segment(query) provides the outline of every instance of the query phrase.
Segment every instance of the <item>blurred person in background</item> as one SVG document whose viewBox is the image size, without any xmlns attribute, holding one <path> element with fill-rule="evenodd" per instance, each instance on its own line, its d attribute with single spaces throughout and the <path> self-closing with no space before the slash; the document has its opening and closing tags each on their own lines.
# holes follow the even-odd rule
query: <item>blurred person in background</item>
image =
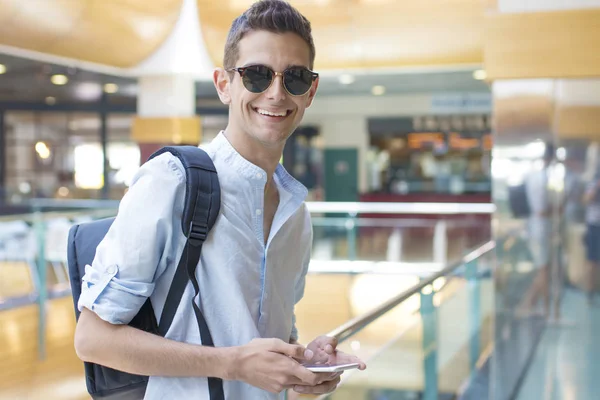
<svg viewBox="0 0 600 400">
<path fill-rule="evenodd" d="M 586 257 L 588 263 L 587 268 L 587 280 L 588 300 L 591 305 L 593 302 L 593 296 L 598 274 L 598 268 L 600 268 L 600 170 L 597 170 L 593 179 L 587 186 L 583 199 L 585 206 L 585 219 L 587 231 L 585 235 Z"/>
<path fill-rule="evenodd" d="M 312 243 L 312 223 L 305 203 L 307 189 L 289 175 L 279 163 L 286 141 L 299 125 L 317 90 L 319 76 L 312 71 L 315 52 L 309 21 L 285 1 L 263 0 L 255 3 L 233 22 L 225 47 L 224 67 L 215 70 L 213 78 L 220 100 L 229 107 L 228 126 L 205 149 L 215 164 L 221 185 L 222 201 L 219 218 L 203 246 L 201 261 L 196 273 L 200 287 L 200 305 L 215 344 L 215 348 L 202 346 L 193 309 L 194 292 L 186 289 L 170 329 L 164 338 L 132 328 L 127 325 L 150 296 L 156 311 L 161 310 L 185 242 L 180 223 L 186 185 L 185 172 L 178 159 L 168 153 L 156 157 L 141 167 L 121 205 L 115 221 L 97 250 L 93 265 L 87 266 L 79 307 L 82 312 L 76 328 L 75 345 L 79 357 L 86 361 L 149 377 L 145 399 L 214 399 L 209 391 L 208 378 L 221 379 L 226 400 L 274 400 L 284 388 L 307 394 L 321 394 L 333 391 L 340 381 L 340 373 L 313 373 L 303 366 L 302 362 L 359 363 L 362 370 L 367 367 L 355 357 L 337 351 L 335 338 L 320 336 L 305 347 L 297 343 L 298 333 L 295 325 L 294 306 L 303 296 Z"/>
<path fill-rule="evenodd" d="M 549 178 L 551 164 L 554 158 L 554 145 L 547 143 L 544 151 L 542 168 L 533 171 L 526 176 L 525 183 L 525 188 L 530 212 L 528 222 L 529 247 L 535 270 L 535 274 L 533 282 L 525 297 L 522 311 L 527 313 L 533 311 L 541 297 L 543 304 L 543 315 L 548 318 L 550 311 L 550 273 L 552 225 L 552 206 L 549 188 Z"/>
</svg>

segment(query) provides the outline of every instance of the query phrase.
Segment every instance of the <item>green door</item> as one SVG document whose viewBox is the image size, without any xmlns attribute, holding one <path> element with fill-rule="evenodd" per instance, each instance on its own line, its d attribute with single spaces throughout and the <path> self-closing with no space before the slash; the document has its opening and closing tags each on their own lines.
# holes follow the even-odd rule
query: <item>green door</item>
<svg viewBox="0 0 600 400">
<path fill-rule="evenodd" d="M 350 149 L 324 149 L 324 155 L 325 177 L 324 187 L 325 185 L 325 200 L 330 201 L 353 202 L 358 201 L 358 149 L 348 148 Z"/>
</svg>

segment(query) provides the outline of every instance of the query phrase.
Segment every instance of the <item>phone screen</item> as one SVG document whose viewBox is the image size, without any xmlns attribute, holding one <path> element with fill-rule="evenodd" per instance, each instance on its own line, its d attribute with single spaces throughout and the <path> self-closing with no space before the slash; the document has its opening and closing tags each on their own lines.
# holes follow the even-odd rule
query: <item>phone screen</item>
<svg viewBox="0 0 600 400">
<path fill-rule="evenodd" d="M 360 364 L 358 363 L 346 363 L 344 364 L 304 364 L 303 366 L 309 370 L 313 372 L 339 372 L 347 370 L 352 369 L 358 368 Z"/>
</svg>

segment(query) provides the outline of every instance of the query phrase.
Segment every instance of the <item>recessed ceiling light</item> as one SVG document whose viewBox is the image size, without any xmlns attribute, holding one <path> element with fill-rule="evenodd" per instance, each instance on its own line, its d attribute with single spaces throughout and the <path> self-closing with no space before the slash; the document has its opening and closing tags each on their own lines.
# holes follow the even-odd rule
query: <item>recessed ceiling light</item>
<svg viewBox="0 0 600 400">
<path fill-rule="evenodd" d="M 0 65 L 0 74 L 2 74 L 6 73 L 7 69 L 5 65 L 1 64 Z"/>
<path fill-rule="evenodd" d="M 56 85 L 64 85 L 68 83 L 68 77 L 65 75 L 60 74 L 56 74 L 51 77 L 51 82 Z"/>
<path fill-rule="evenodd" d="M 50 96 L 45 98 L 45 103 L 48 105 L 52 105 L 56 104 L 56 98 Z"/>
<path fill-rule="evenodd" d="M 372 94 L 376 96 L 380 96 L 385 94 L 386 93 L 386 89 L 385 86 L 377 85 L 372 87 Z"/>
<path fill-rule="evenodd" d="M 117 84 L 112 83 L 108 83 L 104 85 L 104 92 L 111 94 L 115 93 L 117 92 L 119 88 Z"/>
<path fill-rule="evenodd" d="M 339 78 L 339 82 L 344 85 L 349 85 L 355 82 L 355 78 L 353 75 L 347 74 L 341 74 Z"/>
<path fill-rule="evenodd" d="M 487 78 L 487 74 L 485 70 L 479 69 L 480 70 L 475 70 L 473 73 L 473 78 L 477 80 L 484 80 Z"/>
</svg>

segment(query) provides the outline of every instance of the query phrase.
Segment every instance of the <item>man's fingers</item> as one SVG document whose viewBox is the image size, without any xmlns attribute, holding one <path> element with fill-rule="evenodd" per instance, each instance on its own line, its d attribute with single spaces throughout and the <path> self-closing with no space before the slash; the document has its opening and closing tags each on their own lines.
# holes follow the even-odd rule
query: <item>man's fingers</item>
<svg viewBox="0 0 600 400">
<path fill-rule="evenodd" d="M 365 363 L 357 357 L 352 355 L 347 354 L 342 352 L 338 352 L 337 357 L 337 362 L 340 363 L 359 363 L 359 370 L 365 370 L 367 367 Z"/>
<path fill-rule="evenodd" d="M 311 360 L 311 364 L 313 363 L 317 364 L 322 363 L 327 363 L 329 359 L 329 355 L 324 351 L 319 349 L 317 349 Z"/>
<path fill-rule="evenodd" d="M 318 384 L 321 380 L 319 376 L 320 374 L 310 371 L 303 366 L 298 363 L 297 368 L 294 369 L 293 373 L 297 378 L 301 380 L 303 385 L 314 386 Z"/>
<path fill-rule="evenodd" d="M 326 351 L 330 353 L 331 354 L 334 352 L 337 347 L 338 343 L 338 341 L 336 337 L 330 337 L 330 341 L 329 346 L 331 346 L 331 352 L 328 351 L 326 347 Z"/>
<path fill-rule="evenodd" d="M 304 394 L 322 394 L 329 393 L 336 389 L 337 386 L 340 382 L 340 376 L 334 380 L 330 381 L 314 386 L 304 386 L 298 385 L 294 387 L 294 391 Z"/>
<path fill-rule="evenodd" d="M 331 354 L 333 354 L 336 348 L 337 348 L 338 342 L 337 338 L 328 336 L 320 336 L 317 340 L 319 344 L 319 347 L 323 349 L 326 353 Z"/>
<path fill-rule="evenodd" d="M 313 358 L 314 353 L 310 350 L 301 345 L 295 344 L 288 344 L 280 340 L 275 340 L 272 347 L 272 351 L 280 353 L 296 359 L 303 360 L 309 360 Z"/>
</svg>

